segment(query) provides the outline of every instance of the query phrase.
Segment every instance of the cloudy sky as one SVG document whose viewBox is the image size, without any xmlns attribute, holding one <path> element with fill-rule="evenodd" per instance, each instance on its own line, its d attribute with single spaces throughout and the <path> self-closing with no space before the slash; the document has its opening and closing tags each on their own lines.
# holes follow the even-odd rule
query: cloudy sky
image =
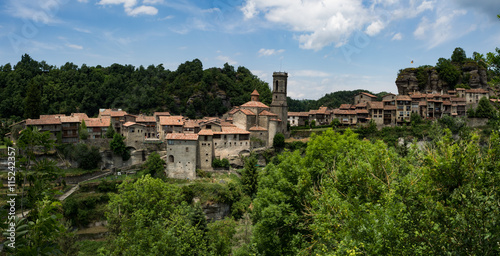
<svg viewBox="0 0 500 256">
<path fill-rule="evenodd" d="M 399 69 L 423 65 L 434 65 L 439 57 L 449 58 L 455 47 L 462 47 L 470 57 L 474 51 L 485 54 L 500 46 L 500 21 L 495 16 L 500 13 L 500 0 L 270 0 L 44 0 L 3 0 L 0 4 L 0 65 L 17 63 L 25 52 L 38 61 L 45 60 L 48 64 L 60 66 L 66 63 L 108 66 L 113 63 L 139 65 L 163 64 L 165 68 L 175 70 L 180 63 L 197 58 L 203 62 L 204 68 L 220 67 L 227 62 L 235 67 L 244 66 L 265 81 L 271 82 L 273 70 L 289 72 L 289 97 L 303 99 L 317 99 L 327 93 L 342 90 L 366 89 L 375 92 L 398 92 L 394 82 Z"/>
</svg>

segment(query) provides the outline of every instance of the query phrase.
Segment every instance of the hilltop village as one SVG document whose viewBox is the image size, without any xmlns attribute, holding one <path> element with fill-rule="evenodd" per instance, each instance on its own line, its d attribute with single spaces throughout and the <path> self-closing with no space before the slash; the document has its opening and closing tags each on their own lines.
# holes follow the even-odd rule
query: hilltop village
<svg viewBox="0 0 500 256">
<path fill-rule="evenodd" d="M 306 112 L 288 112 L 287 99 L 287 84 L 288 74 L 284 72 L 274 72 L 272 86 L 272 102 L 269 106 L 259 101 L 259 91 L 253 90 L 250 101 L 235 107 L 220 117 L 207 117 L 200 119 L 192 119 L 182 116 L 175 116 L 167 112 L 156 112 L 151 116 L 130 114 L 120 109 L 101 109 L 97 118 L 90 118 L 84 113 L 73 113 L 69 116 L 61 115 L 41 115 L 39 119 L 27 119 L 19 123 L 24 127 L 37 127 L 42 131 L 49 131 L 54 138 L 60 137 L 62 143 L 79 143 L 79 129 L 84 121 L 89 135 L 88 141 L 97 142 L 103 140 L 105 132 L 111 127 L 125 138 L 125 142 L 129 150 L 143 150 L 149 145 L 158 145 L 163 158 L 167 164 L 166 171 L 169 178 L 196 179 L 196 169 L 211 170 L 213 159 L 239 159 L 242 154 L 248 154 L 254 149 L 271 147 L 275 135 L 280 133 L 289 138 L 289 126 L 303 126 L 313 122 L 317 125 L 329 125 L 335 118 L 344 126 L 359 126 L 368 124 L 372 121 L 379 127 L 400 125 L 410 121 L 411 113 L 416 113 L 425 119 L 437 119 L 446 115 L 456 117 L 466 116 L 466 109 L 477 107 L 480 98 L 489 96 L 489 91 L 484 89 L 465 89 L 459 88 L 445 92 L 431 92 L 427 93 L 413 92 L 403 95 L 386 94 L 380 102 L 375 95 L 363 92 L 354 97 L 354 104 L 343 104 L 337 109 L 324 107 Z"/>
</svg>

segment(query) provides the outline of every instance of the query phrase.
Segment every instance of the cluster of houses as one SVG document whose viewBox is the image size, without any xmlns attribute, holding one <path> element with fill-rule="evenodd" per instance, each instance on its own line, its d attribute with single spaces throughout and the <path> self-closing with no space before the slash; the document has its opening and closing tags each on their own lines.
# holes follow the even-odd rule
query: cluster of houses
<svg viewBox="0 0 500 256">
<path fill-rule="evenodd" d="M 268 147 L 272 145 L 274 136 L 278 133 L 288 134 L 286 121 L 288 110 L 286 99 L 288 74 L 284 72 L 274 72 L 272 102 L 270 106 L 260 102 L 259 94 L 255 89 L 251 96 L 251 101 L 235 107 L 221 117 L 206 117 L 202 119 L 190 119 L 183 116 L 172 115 L 168 112 L 156 112 L 151 116 L 130 114 L 120 109 L 101 109 L 96 118 L 90 118 L 84 113 L 73 113 L 68 116 L 62 114 L 50 115 L 41 115 L 39 119 L 27 119 L 16 125 L 36 127 L 43 131 L 49 131 L 53 138 L 63 143 L 76 143 L 80 141 L 79 132 L 84 122 L 88 133 L 87 141 L 95 141 L 104 138 L 108 129 L 113 129 L 124 136 L 127 147 L 131 150 L 144 149 L 148 143 L 160 144 L 167 166 L 166 171 L 169 177 L 175 178 L 194 179 L 196 175 L 196 169 L 212 170 L 212 159 L 233 158 L 248 153 L 254 148 Z"/>
<path fill-rule="evenodd" d="M 288 137 L 287 121 L 290 126 L 302 126 L 313 121 L 318 125 L 330 124 L 333 119 L 338 119 L 341 124 L 348 126 L 368 123 L 373 120 L 378 126 L 392 126 L 408 122 L 412 113 L 416 113 L 425 118 L 433 119 L 445 116 L 465 116 L 467 108 L 476 107 L 480 99 L 488 96 L 488 91 L 481 89 L 458 89 L 444 93 L 412 93 L 408 95 L 386 94 L 381 101 L 377 101 L 377 97 L 368 93 L 360 93 L 354 97 L 354 104 L 344 104 L 336 109 L 324 107 L 306 112 L 288 112 L 287 99 L 287 82 L 288 74 L 284 72 L 273 72 L 272 103 L 268 106 L 260 101 L 258 91 L 254 91 L 249 102 L 233 108 L 221 117 L 207 117 L 200 119 L 190 119 L 183 116 L 172 115 L 168 112 L 156 112 L 152 115 L 134 115 L 120 109 L 101 109 L 97 117 L 91 118 L 84 113 L 73 113 L 68 116 L 62 114 L 50 115 L 41 115 L 39 119 L 27 119 L 17 124 L 30 127 L 36 127 L 43 131 L 49 131 L 53 137 L 63 143 L 76 143 L 80 141 L 79 132 L 84 122 L 88 133 L 87 141 L 103 141 L 109 128 L 124 136 L 127 147 L 131 150 L 144 150 L 148 144 L 157 144 L 167 164 L 166 172 L 169 177 L 175 178 L 194 179 L 196 175 L 196 169 L 211 170 L 213 158 L 239 159 L 242 154 L 250 153 L 251 149 L 270 147 L 276 134 L 281 133 Z"/>
<path fill-rule="evenodd" d="M 410 121 L 411 114 L 415 113 L 426 119 L 436 119 L 447 115 L 461 117 L 466 115 L 466 110 L 470 108 L 475 108 L 481 98 L 490 96 L 489 91 L 484 89 L 468 89 L 458 88 L 455 90 L 451 90 L 445 93 L 439 92 L 422 93 L 418 92 L 409 93 L 409 95 L 402 95 L 388 94 L 383 97 L 381 101 L 377 101 L 377 96 L 364 92 L 359 94 L 354 97 L 354 104 L 342 104 L 339 108 L 333 109 L 321 106 L 318 110 L 311 110 L 307 112 L 288 112 L 288 121 L 291 126 L 303 126 L 314 121 L 318 125 L 325 125 L 330 124 L 336 118 L 342 125 L 349 126 L 361 125 L 373 121 L 378 127 L 399 125 Z"/>
</svg>

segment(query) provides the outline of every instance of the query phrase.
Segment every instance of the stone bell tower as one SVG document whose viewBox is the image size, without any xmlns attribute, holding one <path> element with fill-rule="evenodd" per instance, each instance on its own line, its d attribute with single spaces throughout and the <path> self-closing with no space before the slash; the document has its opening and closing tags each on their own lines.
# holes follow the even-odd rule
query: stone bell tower
<svg viewBox="0 0 500 256">
<path fill-rule="evenodd" d="M 287 129 L 288 116 L 287 95 L 287 80 L 288 74 L 285 72 L 273 72 L 273 81 L 272 102 L 270 108 L 271 112 L 275 113 L 281 121 L 278 125 L 277 132 L 280 132 L 285 135 L 286 138 L 289 137 L 289 133 Z"/>
</svg>

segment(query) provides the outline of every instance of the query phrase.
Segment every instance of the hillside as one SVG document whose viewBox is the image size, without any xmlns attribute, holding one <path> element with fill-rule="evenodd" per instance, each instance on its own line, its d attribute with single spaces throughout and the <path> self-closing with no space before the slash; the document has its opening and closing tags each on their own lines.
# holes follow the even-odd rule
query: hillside
<svg viewBox="0 0 500 256">
<path fill-rule="evenodd" d="M 267 83 L 259 79 L 246 68 L 241 66 L 236 69 L 227 63 L 221 68 L 216 67 L 204 69 L 201 61 L 197 59 L 183 63 L 173 72 L 160 65 L 141 66 L 137 67 L 130 65 L 113 64 L 109 67 L 80 65 L 80 67 L 70 62 L 60 67 L 56 67 L 48 64 L 44 61 L 38 62 L 26 54 L 13 68 L 10 63 L 0 66 L 0 118 L 11 118 L 18 119 L 30 117 L 36 117 L 41 114 L 83 112 L 91 116 L 97 115 L 100 108 L 121 108 L 130 113 L 140 113 L 151 114 L 155 111 L 169 111 L 174 114 L 181 114 L 189 117 L 214 116 L 221 115 L 233 106 L 242 104 L 250 100 L 250 93 L 255 89 L 259 90 L 261 101 L 267 104 L 271 103 L 271 92 Z"/>
</svg>

